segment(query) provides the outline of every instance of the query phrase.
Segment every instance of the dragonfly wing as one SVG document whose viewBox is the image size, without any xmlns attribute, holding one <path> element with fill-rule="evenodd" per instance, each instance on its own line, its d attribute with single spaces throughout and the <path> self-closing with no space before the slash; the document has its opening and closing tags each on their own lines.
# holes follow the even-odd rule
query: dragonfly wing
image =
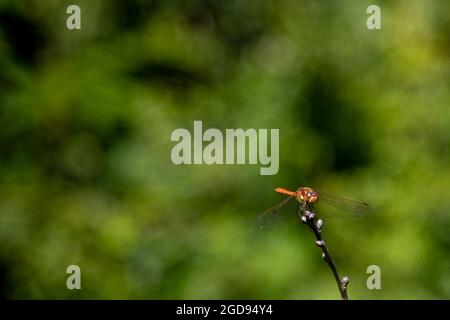
<svg viewBox="0 0 450 320">
<path fill-rule="evenodd" d="M 283 212 L 287 210 L 288 206 L 289 208 L 291 206 L 287 205 L 293 203 L 292 198 L 293 200 L 293 196 L 290 196 L 278 204 L 262 213 L 259 217 L 258 220 L 258 224 L 260 228 L 267 228 L 271 226 Z"/>
<path fill-rule="evenodd" d="M 318 214 L 329 218 L 344 219 L 359 219 L 363 218 L 368 211 L 369 207 L 367 203 L 362 202 L 346 198 L 336 196 L 326 192 L 322 191 L 318 191 L 319 195 L 319 200 L 317 204 L 317 207 L 319 211 Z"/>
</svg>

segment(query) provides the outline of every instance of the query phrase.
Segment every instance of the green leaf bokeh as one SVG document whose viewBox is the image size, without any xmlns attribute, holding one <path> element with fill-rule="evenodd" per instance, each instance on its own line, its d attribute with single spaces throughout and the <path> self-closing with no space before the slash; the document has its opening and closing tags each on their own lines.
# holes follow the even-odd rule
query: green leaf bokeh
<svg viewBox="0 0 450 320">
<path fill-rule="evenodd" d="M 274 187 L 318 186 L 335 193 L 368 202 L 373 210 L 361 221 L 326 221 L 324 235 L 341 274 L 350 276 L 349 295 L 351 299 L 450 299 L 450 182 L 449 1 L 376 1 L 382 7 L 382 30 L 375 31 L 366 29 L 368 1 L 282 1 L 78 0 L 82 13 L 82 30 L 70 31 L 65 26 L 67 1 L 0 1 L 0 295 L 5 298 L 110 299 L 128 298 L 145 299 L 339 299 L 336 284 L 313 241 L 310 231 L 294 219 L 267 232 L 257 229 L 257 215 L 281 200 Z M 276 176 L 260 176 L 259 165 L 175 166 L 171 161 L 171 132 L 178 127 L 192 130 L 193 120 L 202 120 L 204 128 L 280 128 L 280 170 Z M 82 269 L 82 290 L 66 289 L 66 268 L 75 263 Z M 373 264 L 381 266 L 382 290 L 368 290 L 366 268 Z"/>
</svg>

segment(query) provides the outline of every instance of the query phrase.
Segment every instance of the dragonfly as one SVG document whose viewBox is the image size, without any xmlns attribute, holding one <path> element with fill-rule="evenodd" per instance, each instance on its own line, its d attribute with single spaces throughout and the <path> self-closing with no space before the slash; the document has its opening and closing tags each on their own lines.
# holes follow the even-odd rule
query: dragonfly
<svg viewBox="0 0 450 320">
<path fill-rule="evenodd" d="M 266 228 L 272 226 L 273 224 L 283 212 L 288 211 L 289 205 L 296 200 L 299 204 L 299 212 L 308 210 L 311 211 L 315 211 L 315 207 L 320 204 L 324 212 L 319 212 L 319 214 L 323 215 L 327 212 L 329 218 L 346 219 L 358 219 L 363 217 L 368 210 L 368 203 L 358 201 L 333 195 L 329 193 L 308 187 L 301 187 L 294 191 L 290 191 L 283 188 L 276 188 L 275 192 L 289 196 L 280 203 L 260 214 L 258 221 L 261 228 Z"/>
</svg>

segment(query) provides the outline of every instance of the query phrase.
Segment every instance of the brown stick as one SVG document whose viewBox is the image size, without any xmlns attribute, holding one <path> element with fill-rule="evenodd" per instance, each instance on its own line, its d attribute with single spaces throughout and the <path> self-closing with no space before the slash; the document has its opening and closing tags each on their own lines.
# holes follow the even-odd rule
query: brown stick
<svg viewBox="0 0 450 320">
<path fill-rule="evenodd" d="M 302 207 L 300 208 L 299 215 L 301 219 L 304 224 L 308 225 L 313 232 L 317 240 L 315 242 L 318 247 L 322 249 L 323 253 L 322 256 L 325 261 L 328 265 L 333 273 L 341 295 L 342 300 L 348 300 L 347 287 L 350 279 L 346 276 L 341 279 L 337 270 L 336 266 L 324 241 L 321 233 L 322 229 L 323 221 L 319 219 L 319 220 L 316 219 L 315 214 L 312 210 L 312 207 L 308 205 L 308 210 Z"/>
</svg>

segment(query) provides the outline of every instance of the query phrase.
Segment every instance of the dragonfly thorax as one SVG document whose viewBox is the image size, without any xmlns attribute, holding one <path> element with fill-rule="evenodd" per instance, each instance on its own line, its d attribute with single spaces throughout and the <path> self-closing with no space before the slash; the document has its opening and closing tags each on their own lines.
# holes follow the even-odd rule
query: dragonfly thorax
<svg viewBox="0 0 450 320">
<path fill-rule="evenodd" d="M 318 193 L 316 192 L 312 189 L 308 187 L 302 187 L 297 190 L 296 197 L 299 202 L 303 202 L 313 204 L 317 202 L 318 200 Z"/>
</svg>

